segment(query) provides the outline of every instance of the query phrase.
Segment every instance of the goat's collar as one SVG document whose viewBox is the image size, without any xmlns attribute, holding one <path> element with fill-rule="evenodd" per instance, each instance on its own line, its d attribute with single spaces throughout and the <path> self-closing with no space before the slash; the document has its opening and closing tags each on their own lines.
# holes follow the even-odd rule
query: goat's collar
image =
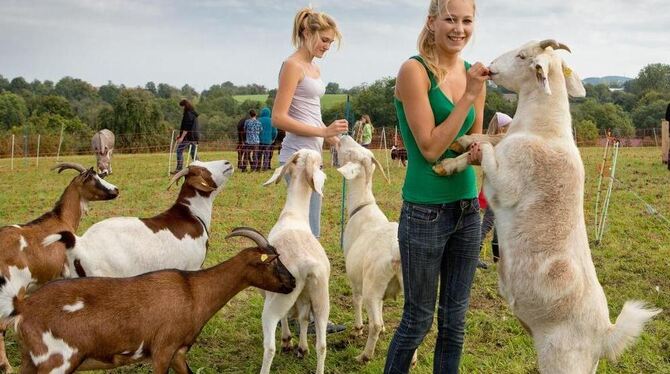
<svg viewBox="0 0 670 374">
<path fill-rule="evenodd" d="M 193 216 L 201 223 L 204 229 L 207 234 L 208 238 L 210 237 L 209 231 L 207 226 L 203 219 L 202 219 L 198 216 L 194 214 Z"/>
<path fill-rule="evenodd" d="M 370 205 L 374 204 L 373 200 L 362 204 L 358 206 L 353 210 L 349 216 L 349 218 L 350 220 L 353 216 L 364 208 Z"/>
</svg>

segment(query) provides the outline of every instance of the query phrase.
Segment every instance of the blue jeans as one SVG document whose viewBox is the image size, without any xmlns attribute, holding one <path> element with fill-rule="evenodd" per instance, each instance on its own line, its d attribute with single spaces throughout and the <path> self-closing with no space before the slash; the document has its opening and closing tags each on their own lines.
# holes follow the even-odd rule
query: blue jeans
<svg viewBox="0 0 670 374">
<path fill-rule="evenodd" d="M 322 197 L 317 192 L 313 191 L 310 197 L 309 212 L 309 222 L 312 233 L 317 239 L 320 238 L 320 221 L 321 215 Z M 290 176 L 285 174 L 285 179 L 288 185 L 290 182 Z M 282 166 L 286 163 L 280 162 L 280 166 Z"/>
<path fill-rule="evenodd" d="M 478 199 L 467 199 L 445 204 L 433 205 L 415 204 L 404 201 L 400 218 L 398 233 L 402 265 L 404 292 L 404 309 L 402 319 L 389 346 L 384 374 L 408 373 L 413 354 L 432 326 L 437 296 L 439 291 L 438 318 L 438 333 L 434 356 L 434 373 L 457 373 L 461 357 L 464 334 L 465 317 L 468 307 L 471 287 L 478 262 L 481 224 Z"/>
<path fill-rule="evenodd" d="M 193 141 L 182 141 L 177 145 L 176 150 L 176 156 L 177 160 L 176 170 L 178 171 L 183 168 L 183 153 L 190 145 L 191 147 L 190 153 L 192 161 L 195 160 L 196 154 L 196 147 L 198 143 Z"/>
</svg>

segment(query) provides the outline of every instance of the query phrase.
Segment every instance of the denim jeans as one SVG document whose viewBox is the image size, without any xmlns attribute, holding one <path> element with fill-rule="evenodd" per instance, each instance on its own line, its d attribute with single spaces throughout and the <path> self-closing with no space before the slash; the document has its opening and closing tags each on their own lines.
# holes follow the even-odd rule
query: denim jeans
<svg viewBox="0 0 670 374">
<path fill-rule="evenodd" d="M 190 149 L 191 161 L 195 160 L 196 156 L 196 148 L 198 143 L 193 141 L 182 141 L 177 145 L 176 150 L 176 159 L 177 163 L 176 168 L 177 171 L 183 169 L 183 152 L 191 145 Z"/>
<path fill-rule="evenodd" d="M 438 333 L 434 356 L 434 373 L 458 373 L 464 336 L 465 315 L 468 308 L 471 287 L 478 261 L 481 227 L 478 199 L 468 199 L 440 205 L 427 205 L 404 202 L 398 229 L 404 288 L 404 309 L 402 319 L 389 346 L 384 373 L 408 373 L 413 354 L 432 326 L 436 300 L 439 293 L 438 316 Z"/>
<path fill-rule="evenodd" d="M 310 197 L 309 210 L 309 224 L 313 235 L 318 239 L 320 238 L 320 222 L 321 214 L 322 198 L 319 194 L 313 191 Z M 285 179 L 288 185 L 290 182 L 290 176 L 285 174 Z M 280 166 L 282 166 L 286 163 L 280 162 Z"/>
</svg>

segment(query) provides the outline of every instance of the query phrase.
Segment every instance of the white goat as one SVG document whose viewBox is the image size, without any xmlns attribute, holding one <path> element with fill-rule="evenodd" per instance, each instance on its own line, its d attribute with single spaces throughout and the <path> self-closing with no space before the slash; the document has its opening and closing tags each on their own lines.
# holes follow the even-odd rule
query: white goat
<svg viewBox="0 0 670 374">
<path fill-rule="evenodd" d="M 379 334 L 384 328 L 382 312 L 384 298 L 395 298 L 402 290 L 403 286 L 399 247 L 397 236 L 398 226 L 397 222 L 390 222 L 378 206 L 372 191 L 372 177 L 377 165 L 385 178 L 383 169 L 371 151 L 361 146 L 351 136 L 343 136 L 338 145 L 338 150 L 341 166 L 338 170 L 347 180 L 347 208 L 349 218 L 344 232 L 343 243 L 347 275 L 352 286 L 354 313 L 355 317 L 353 335 L 360 337 L 363 333 L 362 305 L 365 304 L 369 323 L 367 343 L 364 350 L 356 359 L 360 362 L 366 362 L 373 357 Z"/>
<path fill-rule="evenodd" d="M 583 213 L 584 170 L 581 158 L 572 136 L 568 96 L 585 96 L 585 90 L 578 76 L 563 61 L 553 49 L 570 49 L 553 40 L 532 42 L 499 57 L 489 67 L 492 78 L 496 83 L 519 94 L 518 107 L 507 136 L 494 148 L 489 143 L 482 143 L 482 168 L 485 174 L 484 191 L 496 215 L 496 226 L 500 245 L 504 250 L 498 267 L 500 292 L 516 315 L 534 338 L 540 373 L 595 373 L 599 359 L 604 356 L 613 360 L 639 336 L 645 323 L 661 310 L 646 309 L 640 301 L 627 301 L 614 325 L 610 323 L 606 297 L 598 280 L 591 257 Z"/>
<path fill-rule="evenodd" d="M 75 270 L 74 276 L 91 276 L 128 277 L 152 271 L 171 268 L 183 270 L 196 270 L 200 268 L 205 258 L 209 234 L 213 201 L 233 172 L 233 167 L 227 160 L 207 162 L 194 162 L 173 177 L 171 184 L 184 176 L 185 180 L 175 204 L 166 211 L 152 218 L 118 217 L 106 219 L 91 226 L 81 237 L 77 237 L 75 248 L 67 251 L 69 267 Z"/>
<path fill-rule="evenodd" d="M 291 336 L 286 317 L 294 304 L 297 310 L 300 327 L 300 338 L 297 352 L 301 355 L 308 353 L 307 332 L 310 310 L 314 316 L 316 331 L 317 374 L 323 374 L 326 354 L 326 332 L 329 313 L 329 289 L 330 263 L 322 246 L 312 233 L 308 221 L 310 196 L 313 190 L 322 195 L 322 190 L 326 177 L 321 170 L 322 162 L 320 153 L 312 150 L 299 150 L 284 165 L 276 169 L 273 175 L 265 184 L 279 183 L 286 174 L 290 177 L 286 203 L 277 222 L 271 230 L 268 236 L 269 243 L 276 248 L 284 263 L 296 280 L 296 288 L 288 295 L 267 292 L 262 317 L 264 340 L 264 354 L 261 374 L 268 374 L 276 351 L 275 334 L 277 323 L 282 319 L 282 340 L 284 348 L 291 349 Z"/>
</svg>

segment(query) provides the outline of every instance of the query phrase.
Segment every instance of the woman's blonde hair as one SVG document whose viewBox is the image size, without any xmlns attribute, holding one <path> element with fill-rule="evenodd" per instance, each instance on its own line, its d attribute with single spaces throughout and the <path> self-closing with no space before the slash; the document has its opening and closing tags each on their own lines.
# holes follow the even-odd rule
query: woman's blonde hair
<svg viewBox="0 0 670 374">
<path fill-rule="evenodd" d="M 431 0 L 426 21 L 417 42 L 419 52 L 430 71 L 434 74 L 437 80 L 438 84 L 443 81 L 447 74 L 447 70 L 439 65 L 439 58 L 436 48 L 434 31 L 432 31 L 429 27 L 428 17 L 437 18 L 442 16 L 445 11 L 450 0 Z M 473 10 L 476 9 L 475 0 L 470 0 L 473 5 Z"/>
<path fill-rule="evenodd" d="M 310 7 L 306 7 L 298 11 L 295 17 L 292 38 L 292 44 L 297 48 L 299 48 L 305 44 L 307 44 L 308 48 L 311 48 L 315 40 L 320 37 L 319 33 L 323 31 L 333 30 L 335 34 L 335 40 L 338 44 L 338 47 L 341 42 L 342 36 L 334 19 L 325 13 L 321 12 L 317 12 Z M 303 34 L 306 30 L 310 35 L 309 40 L 306 40 Z"/>
</svg>

